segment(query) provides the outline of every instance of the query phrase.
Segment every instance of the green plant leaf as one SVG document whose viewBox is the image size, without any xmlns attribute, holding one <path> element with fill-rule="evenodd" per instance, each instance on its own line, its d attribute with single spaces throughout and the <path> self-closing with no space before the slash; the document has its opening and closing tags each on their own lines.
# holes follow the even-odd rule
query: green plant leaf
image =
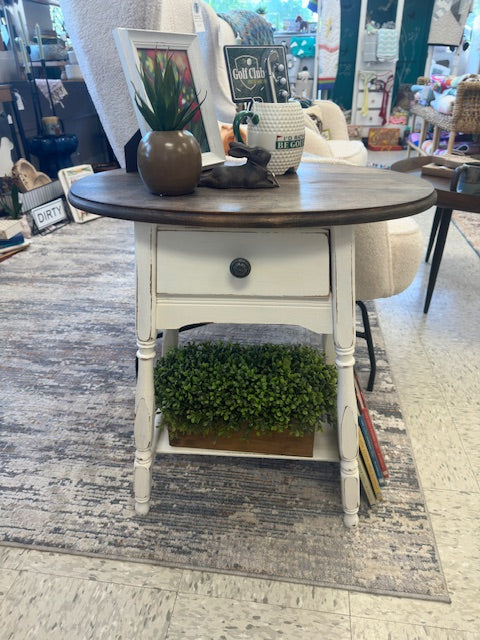
<svg viewBox="0 0 480 640">
<path fill-rule="evenodd" d="M 311 433 L 327 421 L 334 424 L 336 420 L 336 369 L 325 363 L 324 356 L 315 349 L 301 345 L 243 345 L 231 343 L 205 343 L 188 345 L 171 351 L 157 363 L 154 374 L 157 403 L 170 430 L 186 433 L 208 430 L 211 434 L 226 435 L 235 431 L 263 433 L 274 431 L 286 431 L 295 435 Z"/>
<path fill-rule="evenodd" d="M 184 82 L 173 59 L 173 54 L 169 54 L 163 69 L 158 54 L 154 58 L 152 79 L 150 77 L 145 63 L 142 63 L 138 71 L 145 93 L 146 101 L 134 86 L 135 103 L 140 113 L 152 130 L 157 131 L 183 130 L 199 111 L 205 98 L 200 102 L 188 103 L 181 105 L 181 99 Z"/>
</svg>

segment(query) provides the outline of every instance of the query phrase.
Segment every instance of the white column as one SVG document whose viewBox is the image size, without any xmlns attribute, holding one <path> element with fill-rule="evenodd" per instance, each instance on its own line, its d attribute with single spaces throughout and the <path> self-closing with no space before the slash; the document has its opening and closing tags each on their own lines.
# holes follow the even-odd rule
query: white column
<svg viewBox="0 0 480 640">
<path fill-rule="evenodd" d="M 154 447 L 154 433 L 155 401 L 153 379 L 153 370 L 156 351 L 156 337 L 157 333 L 155 317 L 156 271 L 156 225 L 145 223 L 135 223 L 136 269 L 136 277 L 137 281 L 136 320 L 138 375 L 136 388 L 134 434 L 136 448 L 134 466 L 134 482 L 135 508 L 138 513 L 144 515 L 148 513 L 151 488 L 152 467 L 155 454 Z"/>
<path fill-rule="evenodd" d="M 358 512 L 360 500 L 360 490 L 357 458 L 358 448 L 358 423 L 353 372 L 355 340 L 355 317 L 354 226 L 337 226 L 331 228 L 331 250 L 333 306 L 333 331 L 335 350 L 335 361 L 338 373 L 337 413 L 338 419 L 338 438 L 340 462 L 342 501 L 345 525 L 349 527 L 358 525 Z"/>
</svg>

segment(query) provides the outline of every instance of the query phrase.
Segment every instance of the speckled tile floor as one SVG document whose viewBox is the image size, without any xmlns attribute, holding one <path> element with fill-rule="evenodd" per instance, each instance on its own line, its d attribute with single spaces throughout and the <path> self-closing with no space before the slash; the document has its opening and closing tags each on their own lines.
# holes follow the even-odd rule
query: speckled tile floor
<svg viewBox="0 0 480 640">
<path fill-rule="evenodd" d="M 281 638 L 291 640 L 480 640 L 480 514 L 480 409 L 478 388 L 480 383 L 480 259 L 452 225 L 428 316 L 423 314 L 423 300 L 430 267 L 423 262 L 412 286 L 400 296 L 376 302 L 392 371 L 411 438 L 450 593 L 452 604 L 380 596 L 261 580 L 59 554 L 0 547 L 0 640 L 39 640 L 134 639 L 257 640 Z M 431 214 L 417 216 L 427 239 L 431 222 Z"/>
</svg>

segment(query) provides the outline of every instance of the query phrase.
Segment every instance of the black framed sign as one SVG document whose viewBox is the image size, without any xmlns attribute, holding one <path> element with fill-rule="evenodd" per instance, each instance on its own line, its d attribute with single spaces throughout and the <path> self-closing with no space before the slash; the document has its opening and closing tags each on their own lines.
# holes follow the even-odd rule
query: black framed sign
<svg viewBox="0 0 480 640">
<path fill-rule="evenodd" d="M 290 97 L 290 90 L 288 78 L 285 49 L 282 45 L 252 46 L 233 45 L 224 47 L 224 51 L 232 98 L 234 102 L 241 103 L 253 100 L 267 102 L 286 102 Z"/>
</svg>

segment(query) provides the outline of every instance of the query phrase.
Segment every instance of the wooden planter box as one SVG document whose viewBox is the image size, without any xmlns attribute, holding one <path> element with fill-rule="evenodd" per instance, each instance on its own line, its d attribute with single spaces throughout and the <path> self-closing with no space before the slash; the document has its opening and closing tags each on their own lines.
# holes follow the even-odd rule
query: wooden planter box
<svg viewBox="0 0 480 640">
<path fill-rule="evenodd" d="M 199 448 L 226 451 L 237 451 L 266 454 L 307 457 L 313 457 L 314 433 L 298 437 L 283 432 L 260 435 L 253 434 L 246 438 L 239 434 L 235 434 L 230 437 L 218 437 L 214 440 L 212 436 L 195 435 L 185 435 L 169 438 L 170 445 L 176 447 Z"/>
</svg>

